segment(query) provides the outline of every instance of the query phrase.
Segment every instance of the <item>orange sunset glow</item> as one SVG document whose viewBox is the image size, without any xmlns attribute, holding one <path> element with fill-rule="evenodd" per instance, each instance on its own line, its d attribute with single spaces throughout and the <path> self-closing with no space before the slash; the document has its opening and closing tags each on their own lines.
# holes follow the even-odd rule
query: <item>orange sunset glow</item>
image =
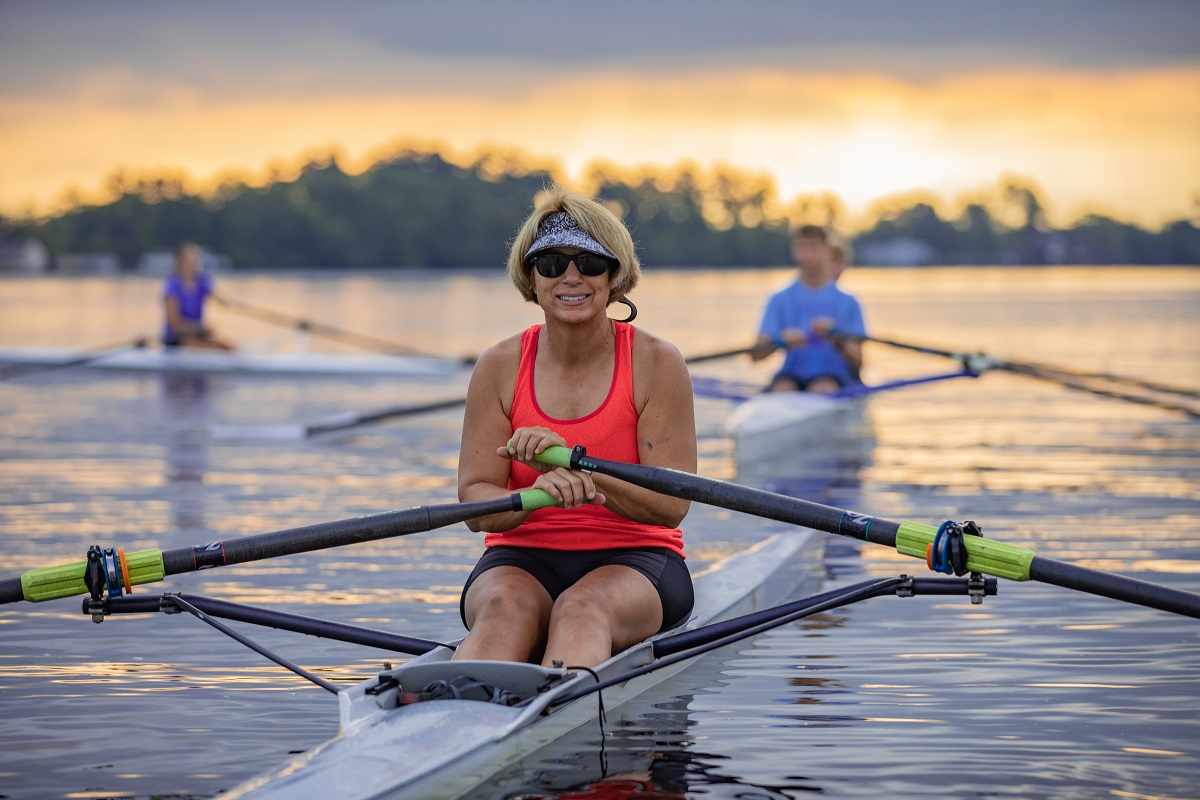
<svg viewBox="0 0 1200 800">
<path fill-rule="evenodd" d="M 623 58 L 553 70 L 509 57 L 455 59 L 452 54 L 396 53 L 337 45 L 336 80 L 312 79 L 296 55 L 282 61 L 268 53 L 246 74 L 218 62 L 199 77 L 149 70 L 112 58 L 81 66 L 45 92 L 9 86 L 0 98 L 0 214 L 40 216 L 77 202 L 105 200 L 109 176 L 182 176 L 188 189 L 202 191 L 230 178 L 258 183 L 291 170 L 308 158 L 336 153 L 344 169 L 357 172 L 401 145 L 435 150 L 463 162 L 485 149 L 512 151 L 578 181 L 597 160 L 623 169 L 730 166 L 770 177 L 784 206 L 801 195 L 830 194 L 840 197 L 853 222 L 890 195 L 927 191 L 948 209 L 1001 180 L 1015 177 L 1040 187 L 1051 221 L 1062 224 L 1094 212 L 1149 226 L 1195 216 L 1200 191 L 1200 60 L 1094 68 L 1025 63 L 1021 59 L 915 74 L 866 57 L 860 67 L 797 65 L 744 50 L 716 65 L 693 59 L 631 67 Z M 400 79 L 380 81 L 379 59 Z M 34 56 L 4 56 L 10 68 Z"/>
</svg>

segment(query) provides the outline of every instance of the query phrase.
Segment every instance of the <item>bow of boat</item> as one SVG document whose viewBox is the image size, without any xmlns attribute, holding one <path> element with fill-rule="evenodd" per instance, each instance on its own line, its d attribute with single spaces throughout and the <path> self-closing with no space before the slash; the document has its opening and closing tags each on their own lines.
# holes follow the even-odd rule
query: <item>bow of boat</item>
<svg viewBox="0 0 1200 800">
<path fill-rule="evenodd" d="M 235 788 L 224 797 L 263 800 L 302 797 L 372 798 L 451 797 L 478 786 L 503 767 L 549 744 L 568 731 L 595 720 L 599 710 L 597 693 L 562 702 L 566 697 L 599 681 L 620 676 L 654 661 L 652 642 L 645 642 L 614 656 L 595 670 L 596 674 L 501 662 L 452 662 L 449 650 L 440 648 L 339 693 L 341 728 L 338 736 L 278 769 Z M 769 607 L 815 585 L 819 574 L 823 542 L 812 530 L 776 535 L 717 563 L 694 576 L 697 600 L 694 612 L 683 628 L 690 629 L 715 621 Z M 399 692 L 418 692 L 435 680 L 463 676 L 505 688 L 524 698 L 519 705 L 509 706 L 473 700 L 438 700 L 396 705 Z M 605 710 L 612 710 L 687 666 L 686 661 L 608 686 L 602 693 Z"/>
</svg>

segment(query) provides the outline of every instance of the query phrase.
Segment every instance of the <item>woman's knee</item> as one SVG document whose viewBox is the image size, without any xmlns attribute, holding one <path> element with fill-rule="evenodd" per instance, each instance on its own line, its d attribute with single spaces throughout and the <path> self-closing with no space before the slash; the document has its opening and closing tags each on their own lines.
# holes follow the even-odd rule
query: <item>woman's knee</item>
<svg viewBox="0 0 1200 800">
<path fill-rule="evenodd" d="M 548 595 L 520 587 L 511 586 L 504 582 L 497 582 L 490 585 L 474 585 L 466 598 L 467 618 L 477 621 L 483 619 L 498 619 L 518 623 L 528 621 L 541 621 L 548 617 L 550 605 Z"/>
<path fill-rule="evenodd" d="M 593 594 L 572 587 L 563 592 L 555 601 L 553 607 L 553 614 L 556 619 L 570 620 L 576 622 L 583 622 L 595 624 L 607 623 L 609 614 L 606 608 L 607 604 Z"/>
</svg>

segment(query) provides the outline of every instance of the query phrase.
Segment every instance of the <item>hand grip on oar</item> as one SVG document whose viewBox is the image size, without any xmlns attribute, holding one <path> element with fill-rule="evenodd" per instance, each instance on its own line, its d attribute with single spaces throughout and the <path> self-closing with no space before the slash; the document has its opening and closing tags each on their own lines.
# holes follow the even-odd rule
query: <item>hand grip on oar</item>
<svg viewBox="0 0 1200 800">
<path fill-rule="evenodd" d="M 160 581 L 164 576 L 266 559 L 423 532 L 483 516 L 510 511 L 530 511 L 557 505 L 558 501 L 541 489 L 530 489 L 492 500 L 415 507 L 169 550 L 149 549 L 126 554 L 124 559 L 128 569 L 129 585 L 116 587 L 127 591 L 129 586 Z M 0 604 L 24 600 L 37 602 L 90 593 L 87 581 L 88 561 L 29 570 L 19 577 L 0 580 Z M 120 581 L 108 569 L 108 580 Z"/>
<path fill-rule="evenodd" d="M 664 494 L 887 546 L 923 560 L 939 529 L 913 522 L 898 523 L 851 511 L 713 479 L 672 469 L 605 460 L 588 456 L 583 448 L 551 447 L 534 458 L 552 465 L 601 473 Z M 1034 580 L 1200 619 L 1200 595 L 1147 582 L 1038 556 L 1031 550 L 976 536 L 965 536 L 963 542 L 968 554 L 966 565 L 968 570 L 1021 581 Z"/>
</svg>

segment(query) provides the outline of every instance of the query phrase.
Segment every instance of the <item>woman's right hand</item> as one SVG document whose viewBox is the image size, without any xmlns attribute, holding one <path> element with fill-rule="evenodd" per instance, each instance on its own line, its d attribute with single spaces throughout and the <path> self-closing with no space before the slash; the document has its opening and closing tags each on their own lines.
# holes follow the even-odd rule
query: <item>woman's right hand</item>
<svg viewBox="0 0 1200 800">
<path fill-rule="evenodd" d="M 531 426 L 516 429 L 506 444 L 496 450 L 499 456 L 518 461 L 541 473 L 531 487 L 545 490 L 566 508 L 578 507 L 586 503 L 604 504 L 605 498 L 596 489 L 591 475 L 583 472 L 557 467 L 534 460 L 535 456 L 542 453 L 550 446 L 567 446 L 566 440 L 552 430 L 542 427 Z"/>
<path fill-rule="evenodd" d="M 565 508 L 574 508 L 587 504 L 603 505 L 606 501 L 606 497 L 596 489 L 591 475 L 587 473 L 560 467 L 554 467 L 538 476 L 531 488 L 541 489 L 549 493 Z"/>
</svg>

